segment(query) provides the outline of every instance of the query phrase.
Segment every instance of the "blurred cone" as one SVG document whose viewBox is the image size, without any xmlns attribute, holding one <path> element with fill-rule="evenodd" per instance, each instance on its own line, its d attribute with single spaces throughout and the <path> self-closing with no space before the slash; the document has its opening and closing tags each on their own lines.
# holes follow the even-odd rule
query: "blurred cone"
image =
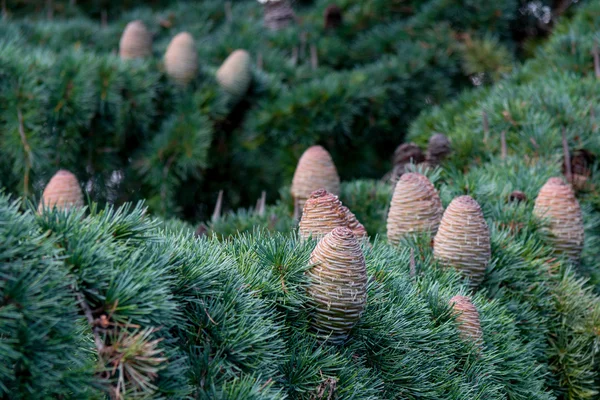
<svg viewBox="0 0 600 400">
<path fill-rule="evenodd" d="M 188 32 L 182 32 L 175 36 L 168 45 L 164 58 L 165 68 L 168 76 L 180 85 L 186 85 L 195 78 L 198 72 L 198 56 L 193 37 Z"/>
<path fill-rule="evenodd" d="M 330 155 L 322 146 L 312 146 L 304 152 L 299 161 L 293 177 L 291 191 L 292 196 L 296 199 L 301 210 L 306 200 L 313 191 L 323 188 L 334 195 L 338 195 L 340 191 L 340 180 L 336 168 Z"/>
<path fill-rule="evenodd" d="M 445 135 L 437 133 L 430 137 L 427 152 L 426 161 L 429 166 L 435 166 L 440 165 L 443 160 L 451 153 L 451 148 L 449 139 Z"/>
<path fill-rule="evenodd" d="M 295 21 L 295 14 L 293 8 L 288 0 L 266 0 L 264 11 L 264 24 L 268 29 L 275 30 L 283 29 L 291 24 Z"/>
<path fill-rule="evenodd" d="M 450 299 L 449 304 L 452 306 L 453 312 L 459 325 L 458 328 L 462 339 L 466 341 L 472 341 L 478 345 L 483 345 L 483 335 L 480 323 L 480 319 L 478 311 L 471 301 L 469 297 L 465 296 L 457 295 Z"/>
<path fill-rule="evenodd" d="M 334 344 L 342 344 L 347 338 L 351 330 L 359 320 L 366 304 L 367 290 L 367 276 L 364 256 L 358 241 L 350 229 L 346 228 L 336 228 L 322 239 L 311 254 L 310 262 L 313 266 L 307 273 L 311 281 L 308 291 L 312 308 L 312 316 L 311 323 L 317 334 L 323 340 L 327 339 Z"/>
<path fill-rule="evenodd" d="M 428 178 L 418 173 L 408 173 L 401 176 L 396 185 L 390 206 L 387 222 L 387 231 L 388 241 L 393 244 L 398 244 L 403 237 L 408 234 L 429 232 L 431 235 L 435 235 L 437 231 L 444 211 L 442 206 L 441 201 L 435 188 Z"/>
<path fill-rule="evenodd" d="M 470 280 L 471 287 L 477 287 L 483 281 L 486 269 L 491 257 L 490 236 L 489 229 L 479 205 L 471 196 L 460 196 L 453 200 L 443 214 L 439 228 L 434 240 L 434 256 L 442 265 L 454 267 Z"/>
<path fill-rule="evenodd" d="M 311 237 L 315 239 L 320 239 L 338 227 L 348 227 L 347 212 L 343 210 L 342 205 L 338 197 L 329 193 L 323 189 L 319 189 L 312 193 L 309 199 L 306 201 L 301 219 L 299 225 L 299 235 L 304 239 Z"/>
<path fill-rule="evenodd" d="M 231 95 L 236 98 L 240 98 L 245 95 L 250 85 L 252 79 L 251 68 L 250 70 L 251 59 L 249 53 L 245 50 L 238 49 L 232 52 L 223 63 L 216 73 L 217 80 L 222 88 Z"/>
<path fill-rule="evenodd" d="M 122 34 L 119 45 L 119 52 L 121 59 L 129 59 L 144 58 L 150 56 L 152 53 L 152 35 L 141 20 L 136 20 L 128 23 Z"/>
<path fill-rule="evenodd" d="M 389 179 L 392 184 L 396 184 L 398 180 L 403 174 L 407 172 L 407 166 L 412 163 L 416 165 L 425 161 L 425 157 L 422 151 L 416 144 L 411 142 L 402 144 L 396 148 L 393 158 L 393 169 L 389 175 Z"/>
<path fill-rule="evenodd" d="M 570 185 L 566 184 L 561 178 L 554 177 L 549 179 L 541 189 L 536 199 L 533 213 L 537 218 L 548 218 L 549 226 L 547 231 L 550 235 L 550 239 L 557 253 L 564 254 L 574 263 L 578 262 L 583 248 L 584 238 L 584 228 L 581 210 L 578 202 Z"/>
<path fill-rule="evenodd" d="M 59 170 L 51 179 L 48 183 L 45 188 L 38 208 L 38 212 L 42 212 L 44 207 L 51 209 L 55 208 L 60 210 L 65 209 L 82 207 L 84 204 L 83 195 L 78 181 L 74 174 L 66 170 Z"/>
</svg>

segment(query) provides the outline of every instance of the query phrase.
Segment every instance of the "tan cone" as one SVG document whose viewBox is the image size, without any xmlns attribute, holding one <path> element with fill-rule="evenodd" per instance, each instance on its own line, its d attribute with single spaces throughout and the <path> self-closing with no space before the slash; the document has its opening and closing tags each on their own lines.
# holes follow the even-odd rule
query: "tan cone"
<svg viewBox="0 0 600 400">
<path fill-rule="evenodd" d="M 483 281 L 486 269 L 491 257 L 490 236 L 489 229 L 479 205 L 471 196 L 459 196 L 452 201 L 444 213 L 437 233 L 434 239 L 434 256 L 442 265 L 454 267 L 470 280 L 471 287 L 477 287 Z"/>
<path fill-rule="evenodd" d="M 368 234 L 364 226 L 359 222 L 354 213 L 351 212 L 348 207 L 342 205 L 341 209 L 346 215 L 347 222 L 347 226 L 354 234 L 359 240 L 368 237 Z"/>
<path fill-rule="evenodd" d="M 483 335 L 481 327 L 479 314 L 476 308 L 471 301 L 469 297 L 465 296 L 457 295 L 450 299 L 449 303 L 452 307 L 453 313 L 456 317 L 461 338 L 466 341 L 471 341 L 478 345 L 483 345 Z"/>
<path fill-rule="evenodd" d="M 122 59 L 129 59 L 144 58 L 150 56 L 152 53 L 152 35 L 141 20 L 136 20 L 127 24 L 127 25 L 122 34 L 119 45 L 119 54 Z"/>
<path fill-rule="evenodd" d="M 534 215 L 539 218 L 544 218 L 548 220 L 549 224 L 547 232 L 556 252 L 560 254 L 564 254 L 573 262 L 578 262 L 583 248 L 584 238 L 584 229 L 582 215 L 580 207 L 571 186 L 567 184 L 560 178 L 555 177 L 548 180 L 546 184 L 542 187 L 535 201 Z"/>
<path fill-rule="evenodd" d="M 245 50 L 238 49 L 231 53 L 216 72 L 216 78 L 222 88 L 228 93 L 236 98 L 240 98 L 244 96 L 248 90 L 252 79 L 252 75 L 250 67 L 251 63 L 251 59 L 249 53 Z"/>
<path fill-rule="evenodd" d="M 84 204 L 83 195 L 78 181 L 74 174 L 66 170 L 59 170 L 51 179 L 45 188 L 37 211 L 41 213 L 44 207 L 51 209 L 55 207 L 60 210 L 64 209 L 82 207 Z"/>
<path fill-rule="evenodd" d="M 175 36 L 171 41 L 166 50 L 164 58 L 165 68 L 168 76 L 180 85 L 186 85 L 195 78 L 198 72 L 198 56 L 195 43 L 193 38 L 188 32 L 182 32 Z"/>
<path fill-rule="evenodd" d="M 434 236 L 437 231 L 444 211 L 438 193 L 433 185 L 426 176 L 418 173 L 407 173 L 402 175 L 396 185 L 390 206 L 387 222 L 387 229 L 388 241 L 393 244 L 398 244 L 403 237 L 410 234 L 429 233 Z"/>
<path fill-rule="evenodd" d="M 299 225 L 299 234 L 302 239 L 308 239 L 310 236 L 314 239 L 320 239 L 338 227 L 348 227 L 348 223 L 347 214 L 337 196 L 330 193 L 323 189 L 319 189 L 311 194 L 310 198 L 306 201 L 301 219 Z"/>
<path fill-rule="evenodd" d="M 323 188 L 335 195 L 339 195 L 340 189 L 340 180 L 336 168 L 330 155 L 322 146 L 312 146 L 304 152 L 299 161 L 292 182 L 291 193 L 301 209 L 303 208 L 305 202 L 313 191 Z"/>
<path fill-rule="evenodd" d="M 311 323 L 317 334 L 323 340 L 328 339 L 331 343 L 340 344 L 346 340 L 351 330 L 359 320 L 366 304 L 367 292 L 367 276 L 364 256 L 358 241 L 350 229 L 346 228 L 336 228 L 322 239 L 317 245 L 311 255 L 310 261 L 313 266 L 307 273 L 311 282 L 308 288 L 308 293 L 312 308 Z"/>
</svg>

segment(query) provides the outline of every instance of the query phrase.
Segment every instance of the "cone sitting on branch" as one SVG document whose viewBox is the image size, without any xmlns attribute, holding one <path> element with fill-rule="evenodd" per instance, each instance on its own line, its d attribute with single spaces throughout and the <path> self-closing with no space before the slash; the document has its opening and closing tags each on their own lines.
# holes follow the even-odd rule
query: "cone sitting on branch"
<svg viewBox="0 0 600 400">
<path fill-rule="evenodd" d="M 338 195 L 340 191 L 340 180 L 336 168 L 330 155 L 322 146 L 312 146 L 304 152 L 299 161 L 292 181 L 291 194 L 298 203 L 300 209 L 303 209 L 305 202 L 313 191 L 323 188 L 334 195 Z"/>
<path fill-rule="evenodd" d="M 82 207 L 84 204 L 83 195 L 78 181 L 75 175 L 66 170 L 59 170 L 51 179 L 45 188 L 37 211 L 41 213 L 44 207 L 50 209 L 55 208 L 61 210 L 65 209 Z"/>
<path fill-rule="evenodd" d="M 127 25 L 122 34 L 119 45 L 119 54 L 121 59 L 133 59 L 149 57 L 152 53 L 152 35 L 141 20 L 136 20 L 127 24 Z"/>
<path fill-rule="evenodd" d="M 433 185 L 426 176 L 416 173 L 408 173 L 401 176 L 396 185 L 390 206 L 387 222 L 387 231 L 388 241 L 393 244 L 398 244 L 403 237 L 409 234 L 418 233 L 429 233 L 435 236 L 444 211 L 438 193 Z"/>
<path fill-rule="evenodd" d="M 452 201 L 444 213 L 437 233 L 434 239 L 434 256 L 443 266 L 454 267 L 470 280 L 471 287 L 476 288 L 483 281 L 486 269 L 491 257 L 490 235 L 488 226 L 478 203 L 469 196 L 459 196 Z"/>
<path fill-rule="evenodd" d="M 349 223 L 348 219 L 348 215 L 337 196 L 327 192 L 325 189 L 319 189 L 312 193 L 309 199 L 306 201 L 301 219 L 299 225 L 299 233 L 302 239 L 307 239 L 312 236 L 315 239 L 320 239 L 338 227 L 348 227 Z"/>
<path fill-rule="evenodd" d="M 407 166 L 412 163 L 416 165 L 425 161 L 425 156 L 420 148 L 414 143 L 404 143 L 399 146 L 396 149 L 393 156 L 393 168 L 389 180 L 395 185 L 400 177 L 407 172 Z"/>
<path fill-rule="evenodd" d="M 175 36 L 168 45 L 164 58 L 165 68 L 168 76 L 179 84 L 185 86 L 196 77 L 198 70 L 198 57 L 195 43 L 193 38 L 188 32 L 182 32 Z"/>
<path fill-rule="evenodd" d="M 252 75 L 250 67 L 251 63 L 251 59 L 249 54 L 246 50 L 238 49 L 231 53 L 216 72 L 216 78 L 223 90 L 236 98 L 240 98 L 244 96 L 248 90 L 252 80 Z"/>
<path fill-rule="evenodd" d="M 426 160 L 427 164 L 431 166 L 436 166 L 440 165 L 443 160 L 451 153 L 451 148 L 449 139 L 445 135 L 437 133 L 430 137 L 427 151 Z"/>
<path fill-rule="evenodd" d="M 469 297 L 460 295 L 456 295 L 450 299 L 449 304 L 452 306 L 453 312 L 459 325 L 458 328 L 462 339 L 466 341 L 471 341 L 478 345 L 483 345 L 483 335 L 481 327 L 479 314 L 476 308 L 471 301 Z"/>
<path fill-rule="evenodd" d="M 359 320 L 366 304 L 367 290 L 367 279 L 364 255 L 357 239 L 349 228 L 336 228 L 322 239 L 311 254 L 310 262 L 313 266 L 307 273 L 311 281 L 308 290 L 312 312 L 311 324 L 316 331 L 319 338 L 323 340 L 327 340 L 334 344 L 342 344 L 347 338 L 351 330 Z"/>
<path fill-rule="evenodd" d="M 351 212 L 348 207 L 342 205 L 341 209 L 346 215 L 348 226 L 347 226 L 354 234 L 358 239 L 362 239 L 368 237 L 368 234 L 364 226 L 359 222 L 354 213 Z"/>
<path fill-rule="evenodd" d="M 584 238 L 584 228 L 581 210 L 579 204 L 571 187 L 560 178 L 556 177 L 549 179 L 541 189 L 536 199 L 533 212 L 536 217 L 548 219 L 549 224 L 547 231 L 554 248 L 557 253 L 564 254 L 573 262 L 578 263 L 583 248 Z"/>
<path fill-rule="evenodd" d="M 271 30 L 277 30 L 282 29 L 294 23 L 295 19 L 295 14 L 293 8 L 288 0 L 258 0 L 262 3 L 264 3 L 264 25 Z"/>
</svg>

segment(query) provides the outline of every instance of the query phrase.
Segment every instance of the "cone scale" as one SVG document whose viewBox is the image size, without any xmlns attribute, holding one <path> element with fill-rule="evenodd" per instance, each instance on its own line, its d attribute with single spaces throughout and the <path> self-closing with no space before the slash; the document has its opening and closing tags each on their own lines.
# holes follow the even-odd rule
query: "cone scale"
<svg viewBox="0 0 600 400">
<path fill-rule="evenodd" d="M 304 204 L 313 191 L 323 188 L 334 195 L 338 195 L 340 191 L 340 181 L 337 170 L 329 153 L 321 146 L 312 146 L 304 152 L 299 161 L 292 180 L 291 193 L 301 209 L 304 207 Z"/>
<path fill-rule="evenodd" d="M 50 209 L 55 208 L 61 210 L 65 209 L 82 207 L 84 204 L 83 195 L 78 181 L 74 174 L 66 170 L 59 170 L 50 180 L 45 188 L 37 211 L 41 213 L 44 207 Z"/>
</svg>

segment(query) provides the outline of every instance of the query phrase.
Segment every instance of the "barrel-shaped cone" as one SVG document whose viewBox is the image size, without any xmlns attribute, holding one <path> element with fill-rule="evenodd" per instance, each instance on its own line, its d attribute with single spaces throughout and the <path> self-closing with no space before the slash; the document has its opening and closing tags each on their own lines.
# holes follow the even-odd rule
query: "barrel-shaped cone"
<svg viewBox="0 0 600 400">
<path fill-rule="evenodd" d="M 175 36 L 168 45 L 164 58 L 164 62 L 167 75 L 176 82 L 181 85 L 186 85 L 195 78 L 198 72 L 198 56 L 195 43 L 193 38 L 188 32 L 182 32 Z"/>
<path fill-rule="evenodd" d="M 321 146 L 312 146 L 304 152 L 299 161 L 292 182 L 291 193 L 301 209 L 303 208 L 305 202 L 313 191 L 323 188 L 335 195 L 339 195 L 340 189 L 340 181 L 337 170 L 329 153 Z"/>
<path fill-rule="evenodd" d="M 251 65 L 251 59 L 249 53 L 245 50 L 238 49 L 231 53 L 216 72 L 216 78 L 222 88 L 231 95 L 236 98 L 241 98 L 246 94 L 252 80 Z"/>
<path fill-rule="evenodd" d="M 119 54 L 122 59 L 129 59 L 144 58 L 150 56 L 152 53 L 152 34 L 146 27 L 143 22 L 139 20 L 136 20 L 128 23 L 122 34 L 119 45 Z"/>
<path fill-rule="evenodd" d="M 42 212 L 44 207 L 50 209 L 55 208 L 60 210 L 65 209 L 81 207 L 84 205 L 83 195 L 78 181 L 74 174 L 66 170 L 59 170 L 51 179 L 46 186 L 43 192 L 42 198 L 37 211 Z"/>
<path fill-rule="evenodd" d="M 452 308 L 453 313 L 456 317 L 461 338 L 466 341 L 471 341 L 478 345 L 483 344 L 483 335 L 481 327 L 479 312 L 468 296 L 457 295 L 452 297 L 449 302 Z"/>
<path fill-rule="evenodd" d="M 338 227 L 348 227 L 348 216 L 338 197 L 330 193 L 323 189 L 319 189 L 312 193 L 304 206 L 303 213 L 299 225 L 299 235 L 304 239 L 311 237 L 315 239 L 320 239 Z"/>
</svg>

